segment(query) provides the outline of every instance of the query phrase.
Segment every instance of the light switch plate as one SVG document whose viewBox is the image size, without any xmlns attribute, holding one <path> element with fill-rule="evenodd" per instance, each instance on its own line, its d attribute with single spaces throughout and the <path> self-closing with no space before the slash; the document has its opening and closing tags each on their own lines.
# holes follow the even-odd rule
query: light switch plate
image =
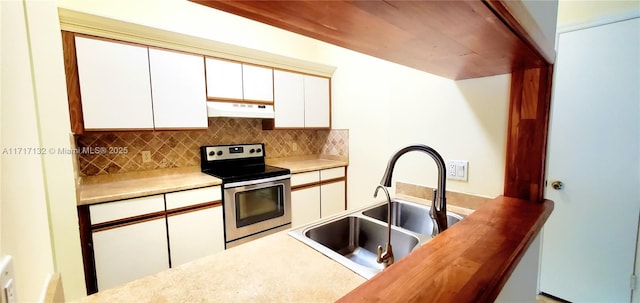
<svg viewBox="0 0 640 303">
<path fill-rule="evenodd" d="M 446 171 L 447 179 L 463 181 L 468 181 L 468 160 L 447 160 L 446 163 Z"/>
<path fill-rule="evenodd" d="M 4 256 L 0 263 L 0 284 L 2 287 L 2 291 L 0 295 L 2 303 L 17 303 L 15 284 L 15 280 L 11 256 Z"/>
</svg>

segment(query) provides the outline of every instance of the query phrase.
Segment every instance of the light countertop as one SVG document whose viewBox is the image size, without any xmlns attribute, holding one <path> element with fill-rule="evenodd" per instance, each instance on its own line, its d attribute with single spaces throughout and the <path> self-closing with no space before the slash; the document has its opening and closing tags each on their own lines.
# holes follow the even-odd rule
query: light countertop
<svg viewBox="0 0 640 303">
<path fill-rule="evenodd" d="M 292 173 L 299 173 L 324 169 L 347 166 L 349 161 L 346 158 L 317 156 L 304 156 L 302 157 L 281 158 L 267 159 L 266 162 L 269 165 L 290 169 Z"/>
<path fill-rule="evenodd" d="M 221 185 L 221 180 L 201 172 L 199 167 L 187 167 L 183 168 L 165 169 L 141 172 L 116 174 L 112 175 L 103 175 L 83 178 L 81 183 L 78 188 L 78 205 L 88 205 L 103 202 L 126 199 L 183 190 L 217 185 Z"/>
<path fill-rule="evenodd" d="M 87 205 L 105 202 L 139 197 L 210 186 L 221 185 L 221 180 L 212 176 L 202 173 L 199 166 L 176 168 L 118 174 L 83 177 L 78 187 L 78 205 Z M 348 161 L 343 158 L 315 156 L 288 158 L 267 159 L 267 164 L 290 169 L 292 173 L 296 173 L 344 166 L 348 165 Z"/>
<path fill-rule="evenodd" d="M 333 302 L 365 282 L 364 278 L 295 239 L 283 231 L 194 261 L 175 268 L 169 269 L 81 299 L 80 302 Z"/>
</svg>

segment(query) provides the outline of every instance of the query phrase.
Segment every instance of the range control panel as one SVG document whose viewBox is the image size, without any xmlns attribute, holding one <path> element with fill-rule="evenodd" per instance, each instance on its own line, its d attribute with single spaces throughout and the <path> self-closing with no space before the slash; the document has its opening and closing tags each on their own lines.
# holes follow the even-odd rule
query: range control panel
<svg viewBox="0 0 640 303">
<path fill-rule="evenodd" d="M 227 160 L 232 159 L 238 159 L 260 157 L 264 157 L 264 148 L 263 144 L 245 144 L 241 145 L 231 145 L 209 146 L 205 147 L 207 161 Z"/>
</svg>

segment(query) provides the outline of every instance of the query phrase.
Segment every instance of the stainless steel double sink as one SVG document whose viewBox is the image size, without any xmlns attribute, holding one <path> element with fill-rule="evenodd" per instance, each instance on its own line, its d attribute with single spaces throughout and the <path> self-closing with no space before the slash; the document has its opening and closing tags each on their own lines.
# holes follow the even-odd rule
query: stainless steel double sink
<svg viewBox="0 0 640 303">
<path fill-rule="evenodd" d="M 321 220 L 289 231 L 290 235 L 313 248 L 365 278 L 369 279 L 381 271 L 384 267 L 376 262 L 378 244 L 384 247 L 387 240 L 387 219 L 388 207 L 386 202 L 382 202 L 361 209 Z M 430 207 L 398 199 L 392 199 L 391 210 L 391 221 L 392 225 L 391 242 L 396 262 L 406 256 L 418 247 L 429 241 L 431 237 L 433 223 L 429 216 Z M 448 227 L 463 219 L 464 216 L 447 211 Z"/>
</svg>

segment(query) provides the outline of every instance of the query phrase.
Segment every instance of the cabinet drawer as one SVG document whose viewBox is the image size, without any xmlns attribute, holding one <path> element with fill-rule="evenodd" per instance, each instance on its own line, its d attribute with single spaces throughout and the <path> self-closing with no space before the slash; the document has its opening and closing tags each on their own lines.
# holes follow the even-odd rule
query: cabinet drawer
<svg viewBox="0 0 640 303">
<path fill-rule="evenodd" d="M 157 212 L 161 212 L 165 210 L 163 194 L 145 197 L 93 205 L 89 206 L 90 212 L 91 224 L 101 223 L 125 218 Z"/>
<path fill-rule="evenodd" d="M 291 186 L 296 186 L 313 183 L 316 183 L 320 181 L 320 174 L 316 171 L 311 171 L 309 172 L 293 174 L 291 177 Z"/>
<path fill-rule="evenodd" d="M 345 168 L 343 167 L 339 167 L 335 168 L 327 169 L 320 171 L 320 177 L 322 181 L 333 179 L 340 178 L 345 176 Z"/>
<path fill-rule="evenodd" d="M 221 200 L 221 186 L 214 186 L 212 187 L 208 187 L 178 192 L 169 193 L 165 194 L 166 198 L 166 206 L 167 210 L 179 208 L 208 202 L 219 201 Z"/>
</svg>

